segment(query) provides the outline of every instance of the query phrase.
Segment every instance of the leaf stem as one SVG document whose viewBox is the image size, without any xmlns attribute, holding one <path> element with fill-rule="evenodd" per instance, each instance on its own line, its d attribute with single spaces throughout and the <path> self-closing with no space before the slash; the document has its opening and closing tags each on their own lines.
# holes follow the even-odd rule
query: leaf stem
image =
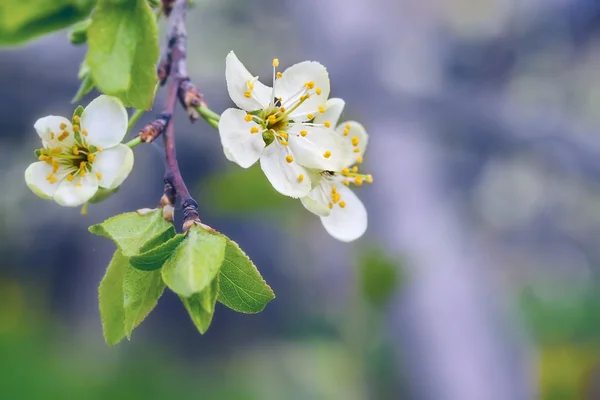
<svg viewBox="0 0 600 400">
<path fill-rule="evenodd" d="M 141 117 L 145 112 L 146 110 L 141 109 L 137 109 L 131 117 L 128 125 L 127 131 L 130 131 Z"/>
<path fill-rule="evenodd" d="M 220 115 L 211 110 L 205 105 L 201 105 L 195 108 L 198 113 L 202 118 L 206 120 L 207 123 L 215 128 L 218 128 L 218 123 L 220 119 Z"/>
<path fill-rule="evenodd" d="M 135 138 L 124 144 L 127 146 L 131 148 L 132 148 L 142 143 L 144 143 L 143 142 L 140 136 L 139 136 Z"/>
</svg>

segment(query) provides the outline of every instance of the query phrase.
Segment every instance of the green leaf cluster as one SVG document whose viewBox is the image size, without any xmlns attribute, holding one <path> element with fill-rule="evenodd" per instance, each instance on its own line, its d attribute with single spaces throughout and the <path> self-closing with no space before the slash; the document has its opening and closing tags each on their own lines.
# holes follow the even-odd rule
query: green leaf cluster
<svg viewBox="0 0 600 400">
<path fill-rule="evenodd" d="M 172 224 L 163 219 L 162 210 L 158 209 L 143 215 L 134 212 L 118 215 L 90 228 L 91 233 L 111 239 L 117 248 L 99 288 L 100 309 L 105 339 L 109 345 L 117 344 L 125 337 L 130 338 L 133 329 L 139 325 L 154 308 L 166 286 L 178 295 L 200 333 L 205 333 L 211 322 L 217 301 L 236 311 L 244 313 L 256 313 L 261 311 L 275 296 L 254 265 L 237 244 L 222 234 L 199 225 L 194 226 L 185 234 L 177 234 Z"/>
</svg>

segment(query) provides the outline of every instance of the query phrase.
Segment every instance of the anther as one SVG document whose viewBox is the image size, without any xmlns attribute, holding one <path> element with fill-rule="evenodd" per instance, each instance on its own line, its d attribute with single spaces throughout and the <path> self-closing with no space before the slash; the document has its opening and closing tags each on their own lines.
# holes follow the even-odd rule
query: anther
<svg viewBox="0 0 600 400">
<path fill-rule="evenodd" d="M 285 112 L 285 108 L 284 107 L 280 107 L 280 112 L 283 112 L 281 113 Z"/>
<path fill-rule="evenodd" d="M 343 134 L 344 136 L 348 136 L 349 132 L 350 131 L 346 128 L 345 130 L 344 128 Z"/>
<path fill-rule="evenodd" d="M 98 146 L 96 146 L 98 152 L 102 152 L 103 151 L 102 147 Z"/>
<path fill-rule="evenodd" d="M 272 124 L 276 122 L 277 121 L 277 117 L 274 115 L 270 115 L 268 118 L 268 122 Z"/>
<path fill-rule="evenodd" d="M 74 146 L 72 150 L 72 152 L 74 155 L 78 155 L 79 154 L 79 150 L 77 146 Z"/>
<path fill-rule="evenodd" d="M 58 147 L 53 149 L 50 151 L 54 154 L 61 154 L 62 150 L 60 147 Z"/>
<path fill-rule="evenodd" d="M 80 127 L 78 125 L 74 125 L 73 127 L 73 131 L 76 132 L 76 133 L 80 131 Z"/>
<path fill-rule="evenodd" d="M 76 116 L 73 116 L 73 120 L 75 123 L 79 123 L 80 121 L 80 117 L 78 115 L 74 115 Z"/>
<path fill-rule="evenodd" d="M 347 176 L 349 173 L 349 169 L 347 168 L 345 168 L 341 170 L 342 174 L 343 175 Z"/>
<path fill-rule="evenodd" d="M 289 138 L 288 137 L 288 134 L 286 132 L 282 131 L 281 132 L 280 130 L 279 135 L 285 139 Z"/>
<path fill-rule="evenodd" d="M 332 186 L 331 192 L 333 193 L 331 194 L 335 194 L 337 192 L 337 188 L 336 186 Z"/>
<path fill-rule="evenodd" d="M 253 81 L 248 81 L 247 84 L 247 86 L 250 91 L 253 90 L 254 86 L 255 85 L 251 82 Z"/>
<path fill-rule="evenodd" d="M 363 158 L 362 156 L 358 156 L 356 160 L 357 163 L 360 164 L 363 162 Z"/>
<path fill-rule="evenodd" d="M 356 186 L 361 186 L 363 182 L 363 178 L 359 176 L 357 178 L 356 176 L 354 182 Z"/>
<path fill-rule="evenodd" d="M 244 95 L 246 98 L 250 98 L 251 97 L 251 93 L 250 91 L 246 91 L 245 90 Z"/>
<path fill-rule="evenodd" d="M 276 78 L 279 79 L 283 78 L 282 77 L 282 73 L 281 72 L 277 72 L 276 74 Z"/>
<path fill-rule="evenodd" d="M 84 170 L 86 165 L 86 162 L 85 161 L 81 161 L 79 167 L 80 170 Z"/>
<path fill-rule="evenodd" d="M 83 185 L 80 183 L 76 183 L 78 184 L 75 184 L 76 189 L 77 188 L 81 188 Z"/>
<path fill-rule="evenodd" d="M 351 140 L 353 146 L 357 146 L 359 144 L 359 140 L 357 136 L 353 136 Z"/>
<path fill-rule="evenodd" d="M 301 136 L 305 137 L 307 135 L 307 131 L 305 130 L 301 130 L 300 132 Z"/>
<path fill-rule="evenodd" d="M 308 120 L 311 120 L 315 117 L 311 114 L 308 114 L 307 116 Z"/>
<path fill-rule="evenodd" d="M 340 201 L 339 204 L 340 207 L 343 208 L 347 205 L 346 204 L 344 201 Z"/>
<path fill-rule="evenodd" d="M 276 58 L 274 58 L 272 63 L 273 67 L 275 67 L 279 66 L 279 60 Z"/>
<path fill-rule="evenodd" d="M 321 89 L 317 87 L 316 89 L 316 93 L 317 95 L 321 95 L 322 91 Z"/>
<path fill-rule="evenodd" d="M 288 146 L 288 142 L 285 140 L 281 140 L 281 145 L 286 146 Z"/>
<path fill-rule="evenodd" d="M 303 174 L 299 174 L 298 177 L 298 182 L 302 182 L 304 179 L 304 178 Z"/>
<path fill-rule="evenodd" d="M 48 180 L 50 180 L 53 176 L 52 172 L 51 174 L 50 172 L 46 177 L 45 179 Z"/>
<path fill-rule="evenodd" d="M 357 173 L 358 171 L 358 167 L 356 166 L 355 165 L 352 169 L 353 174 L 354 173 Z"/>
<path fill-rule="evenodd" d="M 326 151 L 323 155 L 323 157 L 328 158 L 331 156 L 331 152 L 330 151 Z"/>
<path fill-rule="evenodd" d="M 329 128 L 331 127 L 331 123 L 328 121 L 326 121 L 323 123 L 325 127 Z"/>
<path fill-rule="evenodd" d="M 293 162 L 293 157 L 291 155 L 287 155 L 286 158 L 285 157 L 287 163 L 289 163 Z"/>
<path fill-rule="evenodd" d="M 350 181 L 346 179 L 344 180 L 343 181 L 344 185 L 349 186 L 350 186 Z"/>
<path fill-rule="evenodd" d="M 254 126 L 250 129 L 250 133 L 253 134 L 258 132 L 259 131 L 257 127 L 255 126 Z"/>
<path fill-rule="evenodd" d="M 51 177 L 49 180 L 50 184 L 53 184 L 57 182 L 59 180 L 55 177 Z"/>
<path fill-rule="evenodd" d="M 69 182 L 72 182 L 74 180 L 74 176 L 72 174 L 68 174 L 66 178 Z"/>
<path fill-rule="evenodd" d="M 51 141 L 52 140 L 54 140 L 55 136 L 56 135 L 52 132 L 50 132 Z"/>
<path fill-rule="evenodd" d="M 98 180 L 101 180 L 102 178 L 102 173 L 98 172 L 96 172 L 96 176 Z"/>
<path fill-rule="evenodd" d="M 319 106 L 318 109 L 320 113 L 324 113 L 325 112 L 325 108 L 323 106 Z"/>
<path fill-rule="evenodd" d="M 330 201 L 328 204 L 329 209 L 332 209 L 333 207 L 333 205 Z"/>
<path fill-rule="evenodd" d="M 85 177 L 85 173 L 86 173 L 85 169 L 81 169 L 79 172 L 80 177 L 83 177 L 81 178 Z"/>
<path fill-rule="evenodd" d="M 345 125 L 345 129 L 350 130 L 351 126 L 350 123 L 348 123 Z"/>
<path fill-rule="evenodd" d="M 61 141 L 68 137 L 69 135 L 70 134 L 66 131 L 63 131 L 60 136 L 58 136 L 57 140 L 60 141 Z"/>
<path fill-rule="evenodd" d="M 309 89 L 313 89 L 315 87 L 315 83 L 312 81 L 308 81 L 310 82 L 307 82 L 303 85 Z"/>
<path fill-rule="evenodd" d="M 87 159 L 89 162 L 93 162 L 95 159 L 95 154 L 93 153 L 89 153 L 87 157 Z"/>
<path fill-rule="evenodd" d="M 85 135 L 83 136 L 88 136 L 88 131 L 85 129 L 84 128 L 81 132 L 81 134 Z"/>
<path fill-rule="evenodd" d="M 367 175 L 366 179 L 365 179 L 367 183 L 371 183 L 373 182 L 373 178 L 372 175 Z"/>
<path fill-rule="evenodd" d="M 251 114 L 247 114 L 244 118 L 244 120 L 248 122 L 252 121 L 253 118 Z"/>
<path fill-rule="evenodd" d="M 67 124 L 63 123 L 60 123 L 59 127 L 61 130 L 65 130 L 67 128 Z"/>
<path fill-rule="evenodd" d="M 353 152 L 358 153 L 360 152 L 360 148 L 356 147 L 353 151 Z"/>
</svg>

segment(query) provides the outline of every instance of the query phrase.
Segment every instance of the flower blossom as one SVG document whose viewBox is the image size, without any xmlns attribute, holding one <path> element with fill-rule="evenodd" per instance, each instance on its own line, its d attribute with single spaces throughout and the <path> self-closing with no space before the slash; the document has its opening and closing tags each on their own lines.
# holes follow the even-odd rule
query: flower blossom
<svg viewBox="0 0 600 400">
<path fill-rule="evenodd" d="M 226 58 L 226 78 L 229 95 L 239 109 L 229 108 L 222 113 L 219 124 L 219 133 L 226 157 L 244 168 L 248 168 L 258 160 L 265 175 L 278 192 L 291 197 L 305 197 L 313 187 L 310 169 L 329 171 L 338 171 L 349 163 L 353 155 L 343 138 L 333 130 L 334 122 L 326 117 L 330 114 L 329 106 L 337 103 L 327 101 L 330 90 L 328 74 L 324 66 L 316 62 L 306 61 L 291 66 L 282 73 L 277 71 L 279 60 L 273 59 L 273 88 L 266 86 L 250 73 L 231 51 Z"/>
<path fill-rule="evenodd" d="M 81 116 L 75 115 L 71 122 L 66 118 L 58 116 L 49 116 L 38 119 L 34 126 L 44 146 L 36 151 L 39 161 L 30 165 L 25 172 L 26 183 L 35 194 L 43 198 L 52 199 L 62 206 L 79 206 L 89 201 L 100 188 L 115 189 L 123 182 L 132 169 L 134 159 L 132 150 L 127 146 L 120 143 L 126 134 L 128 122 L 128 115 L 122 103 L 117 98 L 101 95 L 92 101 L 84 110 Z"/>
<path fill-rule="evenodd" d="M 341 124 L 335 130 L 338 136 L 343 139 L 352 150 L 353 157 L 340 169 L 311 171 L 313 178 L 313 188 L 309 194 L 300 200 L 306 209 L 320 216 L 321 222 L 328 233 L 338 240 L 347 242 L 352 241 L 362 236 L 367 227 L 367 212 L 362 202 L 351 190 L 350 186 L 361 186 L 364 182 L 372 183 L 373 179 L 371 175 L 359 173 L 359 166 L 362 162 L 368 141 L 368 134 L 362 125 L 354 121 L 349 121 Z M 343 99 L 329 99 L 327 107 L 330 111 L 327 117 L 333 124 L 337 124 L 344 106 Z"/>
</svg>

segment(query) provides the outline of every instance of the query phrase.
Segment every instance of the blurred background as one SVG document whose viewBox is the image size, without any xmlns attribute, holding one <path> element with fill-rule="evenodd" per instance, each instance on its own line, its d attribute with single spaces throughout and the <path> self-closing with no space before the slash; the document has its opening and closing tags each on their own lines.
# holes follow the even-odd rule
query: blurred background
<svg viewBox="0 0 600 400">
<path fill-rule="evenodd" d="M 0 53 L 0 187 L 0 389 L 4 399 L 36 399 L 440 399 L 445 400 L 600 399 L 600 139 L 600 1 L 594 0 L 384 0 L 274 1 L 198 0 L 188 15 L 188 69 L 212 109 L 219 112 L 230 106 L 224 79 L 224 57 L 232 49 L 253 73 L 270 82 L 272 58 L 278 57 L 283 68 L 307 59 L 321 61 L 329 70 L 333 96 L 346 99 L 344 118 L 362 121 L 371 135 L 363 169 L 373 174 L 375 183 L 357 190 L 369 211 L 369 228 L 364 238 L 347 245 L 328 237 L 318 219 L 298 203 L 275 193 L 257 167 L 245 171 L 224 158 L 217 132 L 201 120 L 192 126 L 181 109 L 175 121 L 181 170 L 200 206 L 202 220 L 239 242 L 278 295 L 258 316 L 241 315 L 218 304 L 211 328 L 201 337 L 175 295 L 166 291 L 154 312 L 134 333 L 131 341 L 110 349 L 103 341 L 96 290 L 114 249 L 110 241 L 90 235 L 86 228 L 115 214 L 155 205 L 162 193 L 163 155 L 154 145 L 136 147 L 136 167 L 117 195 L 90 208 L 87 216 L 38 198 L 27 189 L 22 176 L 39 144 L 32 125 L 41 115 L 72 115 L 71 99 L 78 88 L 77 72 L 86 48 L 71 46 L 64 31 Z M 151 120 L 154 112 L 146 114 L 136 128 Z M 162 92 L 155 103 L 160 110 Z"/>
</svg>

